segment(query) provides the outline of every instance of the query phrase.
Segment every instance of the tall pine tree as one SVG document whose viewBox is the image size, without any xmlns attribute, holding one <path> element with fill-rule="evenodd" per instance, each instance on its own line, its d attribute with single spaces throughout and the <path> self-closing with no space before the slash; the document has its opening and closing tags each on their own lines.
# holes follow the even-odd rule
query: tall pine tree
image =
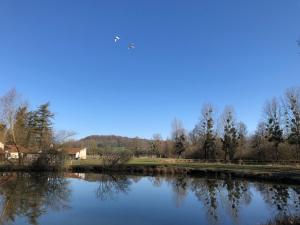
<svg viewBox="0 0 300 225">
<path fill-rule="evenodd" d="M 37 110 L 29 113 L 29 120 L 28 124 L 29 130 L 27 138 L 29 143 L 30 143 L 31 147 L 34 147 L 41 151 L 45 151 L 48 150 L 53 142 L 53 129 L 52 125 L 53 125 L 52 121 L 54 117 L 54 114 L 50 111 L 49 107 L 49 103 L 47 103 L 39 106 Z"/>
</svg>

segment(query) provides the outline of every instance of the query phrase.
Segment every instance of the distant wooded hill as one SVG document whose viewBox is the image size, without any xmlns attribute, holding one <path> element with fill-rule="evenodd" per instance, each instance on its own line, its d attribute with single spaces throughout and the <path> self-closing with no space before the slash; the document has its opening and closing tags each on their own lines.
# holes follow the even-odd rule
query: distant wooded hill
<svg viewBox="0 0 300 225">
<path fill-rule="evenodd" d="M 151 144 L 151 140 L 139 138 L 138 137 L 132 138 L 120 136 L 112 135 L 91 135 L 77 141 L 72 144 L 74 145 L 87 147 L 89 153 L 94 152 L 96 153 L 98 150 L 109 149 L 127 149 L 135 151 L 138 150 L 142 150 L 146 151 L 149 147 Z"/>
</svg>

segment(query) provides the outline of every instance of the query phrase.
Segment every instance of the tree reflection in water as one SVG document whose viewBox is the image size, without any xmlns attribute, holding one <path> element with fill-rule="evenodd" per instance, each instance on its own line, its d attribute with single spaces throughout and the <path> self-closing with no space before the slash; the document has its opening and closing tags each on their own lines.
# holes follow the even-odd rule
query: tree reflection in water
<svg viewBox="0 0 300 225">
<path fill-rule="evenodd" d="M 227 212 L 231 215 L 232 220 L 237 224 L 239 223 L 238 218 L 239 220 L 239 214 L 241 206 L 242 205 L 249 205 L 252 199 L 252 195 L 250 191 L 249 184 L 248 182 L 240 180 L 234 180 L 230 178 L 223 180 L 223 186 L 224 190 L 223 191 L 228 195 L 222 197 L 223 203 L 226 207 Z"/>
<path fill-rule="evenodd" d="M 68 181 L 58 174 L 34 173 L 7 173 L 0 176 L 0 187 L 1 211 L 0 224 L 13 223 L 17 217 L 23 217 L 27 218 L 29 224 L 35 225 L 38 224 L 38 218 L 49 210 L 55 210 L 60 211 L 68 208 L 68 203 L 71 192 L 68 188 Z"/>
<path fill-rule="evenodd" d="M 255 185 L 257 190 L 261 193 L 265 202 L 275 211 L 277 211 L 279 216 L 283 216 L 291 214 L 299 213 L 300 209 L 299 210 L 300 200 L 300 187 L 296 187 L 290 188 L 286 186 L 275 184 L 266 184 L 258 183 Z"/>
<path fill-rule="evenodd" d="M 130 190 L 130 186 L 132 183 L 132 179 L 131 179 L 127 176 L 123 175 L 109 174 L 86 174 L 85 180 L 91 181 L 95 181 L 99 183 L 99 185 L 96 191 L 96 195 L 98 199 L 103 200 L 111 200 L 116 198 L 120 193 L 127 194 Z"/>
<path fill-rule="evenodd" d="M 203 203 L 203 205 L 211 224 L 216 224 L 218 220 L 218 216 L 217 209 L 218 211 L 218 206 L 217 193 L 218 195 L 220 189 L 219 188 L 221 185 L 221 183 L 215 179 L 204 179 L 206 180 L 198 179 L 193 179 L 191 183 L 191 189 L 195 194 L 198 200 Z"/>
<path fill-rule="evenodd" d="M 172 178 L 169 181 L 172 187 L 174 195 L 174 199 L 175 201 L 176 207 L 180 207 L 184 201 L 188 193 L 188 189 L 190 185 L 189 182 L 189 178 L 185 176 L 180 176 Z"/>
<path fill-rule="evenodd" d="M 189 191 L 192 192 L 201 203 L 211 224 L 223 224 L 219 219 L 223 214 L 229 215 L 234 224 L 240 224 L 240 212 L 241 208 L 250 204 L 253 197 L 252 191 L 257 191 L 268 205 L 273 209 L 276 216 L 296 214 L 300 212 L 300 188 L 296 187 L 290 188 L 285 185 L 262 183 L 251 183 L 247 181 L 236 179 L 232 179 L 229 177 L 223 180 L 218 179 L 202 178 L 176 177 L 169 177 L 165 178 L 165 181 L 172 186 L 176 201 L 176 206 L 179 207 L 187 195 Z M 151 178 L 150 181 L 152 181 L 154 185 L 163 185 L 161 179 L 155 178 Z"/>
</svg>

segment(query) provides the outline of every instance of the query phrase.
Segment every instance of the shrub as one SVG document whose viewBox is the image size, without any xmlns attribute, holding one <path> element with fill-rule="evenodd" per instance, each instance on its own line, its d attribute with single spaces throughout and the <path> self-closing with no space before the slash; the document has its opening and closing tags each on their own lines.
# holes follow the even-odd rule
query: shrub
<svg viewBox="0 0 300 225">
<path fill-rule="evenodd" d="M 127 162 L 132 158 L 132 152 L 128 150 L 111 150 L 109 151 L 103 152 L 101 156 L 102 160 L 103 166 L 108 167 L 113 167 L 113 166 L 125 164 Z"/>
<path fill-rule="evenodd" d="M 54 150 L 49 150 L 39 154 L 38 158 L 37 158 L 32 162 L 31 166 L 33 169 L 40 170 L 58 170 L 62 168 L 64 164 L 65 160 L 65 155 L 63 152 Z"/>
</svg>

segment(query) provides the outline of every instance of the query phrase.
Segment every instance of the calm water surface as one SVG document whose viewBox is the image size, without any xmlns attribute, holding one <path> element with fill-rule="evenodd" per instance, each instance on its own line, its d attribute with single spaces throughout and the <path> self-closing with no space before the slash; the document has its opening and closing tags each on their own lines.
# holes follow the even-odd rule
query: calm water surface
<svg viewBox="0 0 300 225">
<path fill-rule="evenodd" d="M 152 177 L 97 174 L 69 174 L 59 175 L 55 174 L 19 173 L 6 173 L 0 175 L 0 199 L 1 215 L 0 224 L 34 224 L 49 225 L 55 224 L 74 225 L 78 224 L 91 225 L 189 225 L 233 224 L 252 225 L 263 223 L 277 216 L 284 215 L 299 214 L 300 196 L 300 187 L 231 179 L 220 179 L 192 178 L 183 176 L 167 177 Z"/>
</svg>

